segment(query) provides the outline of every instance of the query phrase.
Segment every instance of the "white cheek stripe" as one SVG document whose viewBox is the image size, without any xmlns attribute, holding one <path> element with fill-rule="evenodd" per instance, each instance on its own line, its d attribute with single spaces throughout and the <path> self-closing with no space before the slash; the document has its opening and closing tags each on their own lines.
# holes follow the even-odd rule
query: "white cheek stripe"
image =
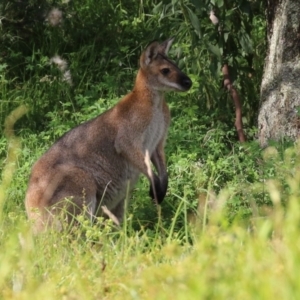
<svg viewBox="0 0 300 300">
<path fill-rule="evenodd" d="M 183 90 L 183 87 L 180 85 L 174 82 L 171 82 L 165 79 L 163 79 L 159 81 L 161 82 L 161 83 L 167 87 L 171 88 L 172 89 L 179 90 Z"/>
</svg>

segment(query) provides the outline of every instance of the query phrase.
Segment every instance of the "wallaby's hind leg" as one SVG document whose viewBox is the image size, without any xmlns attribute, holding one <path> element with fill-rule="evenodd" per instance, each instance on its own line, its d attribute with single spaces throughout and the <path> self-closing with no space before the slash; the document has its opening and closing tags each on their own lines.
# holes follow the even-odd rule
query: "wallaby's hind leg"
<svg viewBox="0 0 300 300">
<path fill-rule="evenodd" d="M 98 215 L 103 216 L 108 219 L 111 219 L 115 225 L 120 226 L 123 221 L 125 214 L 126 209 L 126 205 L 129 201 L 128 197 L 125 198 L 118 202 L 116 206 L 110 209 L 107 208 L 107 207 L 100 204 L 98 208 Z M 128 191 L 126 193 L 128 196 L 138 178 L 134 177 L 131 181 L 127 181 L 127 186 L 126 190 Z"/>
<path fill-rule="evenodd" d="M 52 229 L 60 231 L 69 227 L 74 221 L 76 222 L 75 218 L 79 214 L 84 214 L 86 218 L 90 219 L 91 222 L 93 222 L 95 217 L 96 201 L 96 196 L 92 197 L 87 197 L 81 202 L 84 203 L 80 206 L 74 203 L 79 203 L 81 199 L 76 199 L 72 197 L 68 197 L 64 198 L 59 202 L 50 207 L 46 207 L 41 209 L 34 208 L 30 208 L 27 210 L 31 220 L 33 224 L 33 232 L 36 233 L 41 232 L 47 229 Z"/>
<path fill-rule="evenodd" d="M 45 178 L 32 178 L 33 183 L 27 193 L 26 198 L 26 209 L 29 216 L 33 221 L 34 232 L 40 232 L 50 227 L 55 229 L 60 230 L 72 222 L 75 216 L 84 212 L 88 218 L 93 219 L 96 209 L 96 186 L 93 177 L 83 169 L 72 166 L 66 166 L 63 168 L 56 168 L 56 176 L 52 176 L 51 180 L 48 178 L 50 189 L 45 188 L 42 184 L 45 180 Z M 51 181 L 55 183 L 55 185 L 51 185 Z M 55 180 L 58 176 L 60 180 Z"/>
</svg>

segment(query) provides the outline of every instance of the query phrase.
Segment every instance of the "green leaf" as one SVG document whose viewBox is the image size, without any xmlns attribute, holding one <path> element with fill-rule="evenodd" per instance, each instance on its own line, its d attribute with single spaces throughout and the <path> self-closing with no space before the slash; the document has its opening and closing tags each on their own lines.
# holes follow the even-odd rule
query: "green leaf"
<svg viewBox="0 0 300 300">
<path fill-rule="evenodd" d="M 239 42 L 243 50 L 248 54 L 253 52 L 253 48 L 252 41 L 248 34 L 245 32 L 241 32 L 239 35 Z"/>
<path fill-rule="evenodd" d="M 220 49 L 217 45 L 209 44 L 209 43 L 207 44 L 208 48 L 211 52 L 212 53 L 220 59 L 221 59 L 221 53 Z"/>
<path fill-rule="evenodd" d="M 230 33 L 228 32 L 224 32 L 223 36 L 225 44 L 227 41 Z"/>
<path fill-rule="evenodd" d="M 1 64 L 0 65 L 0 72 L 7 68 L 8 65 L 5 63 Z"/>
<path fill-rule="evenodd" d="M 203 1 L 195 0 L 191 0 L 191 2 L 197 9 L 201 10 L 202 8 L 202 4 L 201 6 L 202 2 Z"/>
<path fill-rule="evenodd" d="M 245 14 L 250 15 L 251 11 L 251 6 L 250 2 L 247 1 L 243 1 L 240 6 L 239 8 L 241 11 L 241 12 Z"/>
<path fill-rule="evenodd" d="M 200 27 L 200 23 L 198 18 L 194 12 L 189 8 L 186 5 L 186 7 L 188 11 L 189 17 L 192 25 L 200 35 L 201 32 Z"/>
<path fill-rule="evenodd" d="M 215 6 L 221 8 L 224 4 L 224 0 L 210 0 L 210 3 Z"/>
<path fill-rule="evenodd" d="M 220 76 L 221 66 L 220 62 L 215 60 L 212 60 L 209 66 L 209 68 L 213 76 L 217 79 L 219 79 Z"/>
<path fill-rule="evenodd" d="M 161 8 L 163 4 L 162 2 L 158 3 L 153 9 L 153 13 L 156 14 L 161 11 Z"/>
<path fill-rule="evenodd" d="M 224 0 L 216 0 L 215 3 L 216 6 L 220 8 L 224 6 Z"/>
</svg>

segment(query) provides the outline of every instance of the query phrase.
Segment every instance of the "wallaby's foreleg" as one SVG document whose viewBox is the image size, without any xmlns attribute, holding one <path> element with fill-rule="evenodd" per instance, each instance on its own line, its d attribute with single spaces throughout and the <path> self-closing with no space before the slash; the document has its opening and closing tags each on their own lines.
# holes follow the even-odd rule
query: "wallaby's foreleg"
<svg viewBox="0 0 300 300">
<path fill-rule="evenodd" d="M 164 148 L 164 144 L 162 141 L 155 150 L 151 157 L 151 160 L 156 170 L 157 170 L 158 176 L 155 177 L 154 186 L 156 191 L 156 195 L 158 203 L 162 202 L 166 194 L 168 186 L 168 176 L 165 159 Z M 149 194 L 152 199 L 154 199 L 153 185 L 150 185 L 150 189 Z"/>
<path fill-rule="evenodd" d="M 155 197 L 155 194 L 160 195 L 164 192 L 160 190 L 161 186 L 159 177 L 152 171 L 150 164 L 150 155 L 147 149 L 144 154 L 140 149 L 142 148 L 128 141 L 131 139 L 126 139 L 126 140 L 121 137 L 124 135 L 120 135 L 120 138 L 115 141 L 115 147 L 118 153 L 122 155 L 134 166 L 142 173 L 147 177 L 150 183 L 155 189 L 155 193 L 153 193 L 153 199 L 155 199 L 157 203 L 160 203 L 161 201 Z"/>
<path fill-rule="evenodd" d="M 168 176 L 165 157 L 164 147 L 167 134 L 167 130 L 169 126 L 170 122 L 170 112 L 168 107 L 165 101 L 163 101 L 163 105 L 162 107 L 164 116 L 165 126 L 165 131 L 162 138 L 159 142 L 151 157 L 151 160 L 159 176 L 155 178 L 154 186 L 156 191 L 156 195 L 158 203 L 162 202 L 166 194 L 168 186 Z M 149 193 L 151 198 L 154 199 L 154 194 L 153 185 L 150 185 L 150 189 Z"/>
</svg>

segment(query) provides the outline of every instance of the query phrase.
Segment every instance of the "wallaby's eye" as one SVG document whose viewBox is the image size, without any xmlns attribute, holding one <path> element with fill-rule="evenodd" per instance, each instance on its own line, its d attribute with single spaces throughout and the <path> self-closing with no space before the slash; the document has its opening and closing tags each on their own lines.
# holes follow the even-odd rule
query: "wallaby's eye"
<svg viewBox="0 0 300 300">
<path fill-rule="evenodd" d="M 164 76 L 165 75 L 169 74 L 170 70 L 169 68 L 163 68 L 162 70 L 161 68 L 161 72 Z"/>
</svg>

